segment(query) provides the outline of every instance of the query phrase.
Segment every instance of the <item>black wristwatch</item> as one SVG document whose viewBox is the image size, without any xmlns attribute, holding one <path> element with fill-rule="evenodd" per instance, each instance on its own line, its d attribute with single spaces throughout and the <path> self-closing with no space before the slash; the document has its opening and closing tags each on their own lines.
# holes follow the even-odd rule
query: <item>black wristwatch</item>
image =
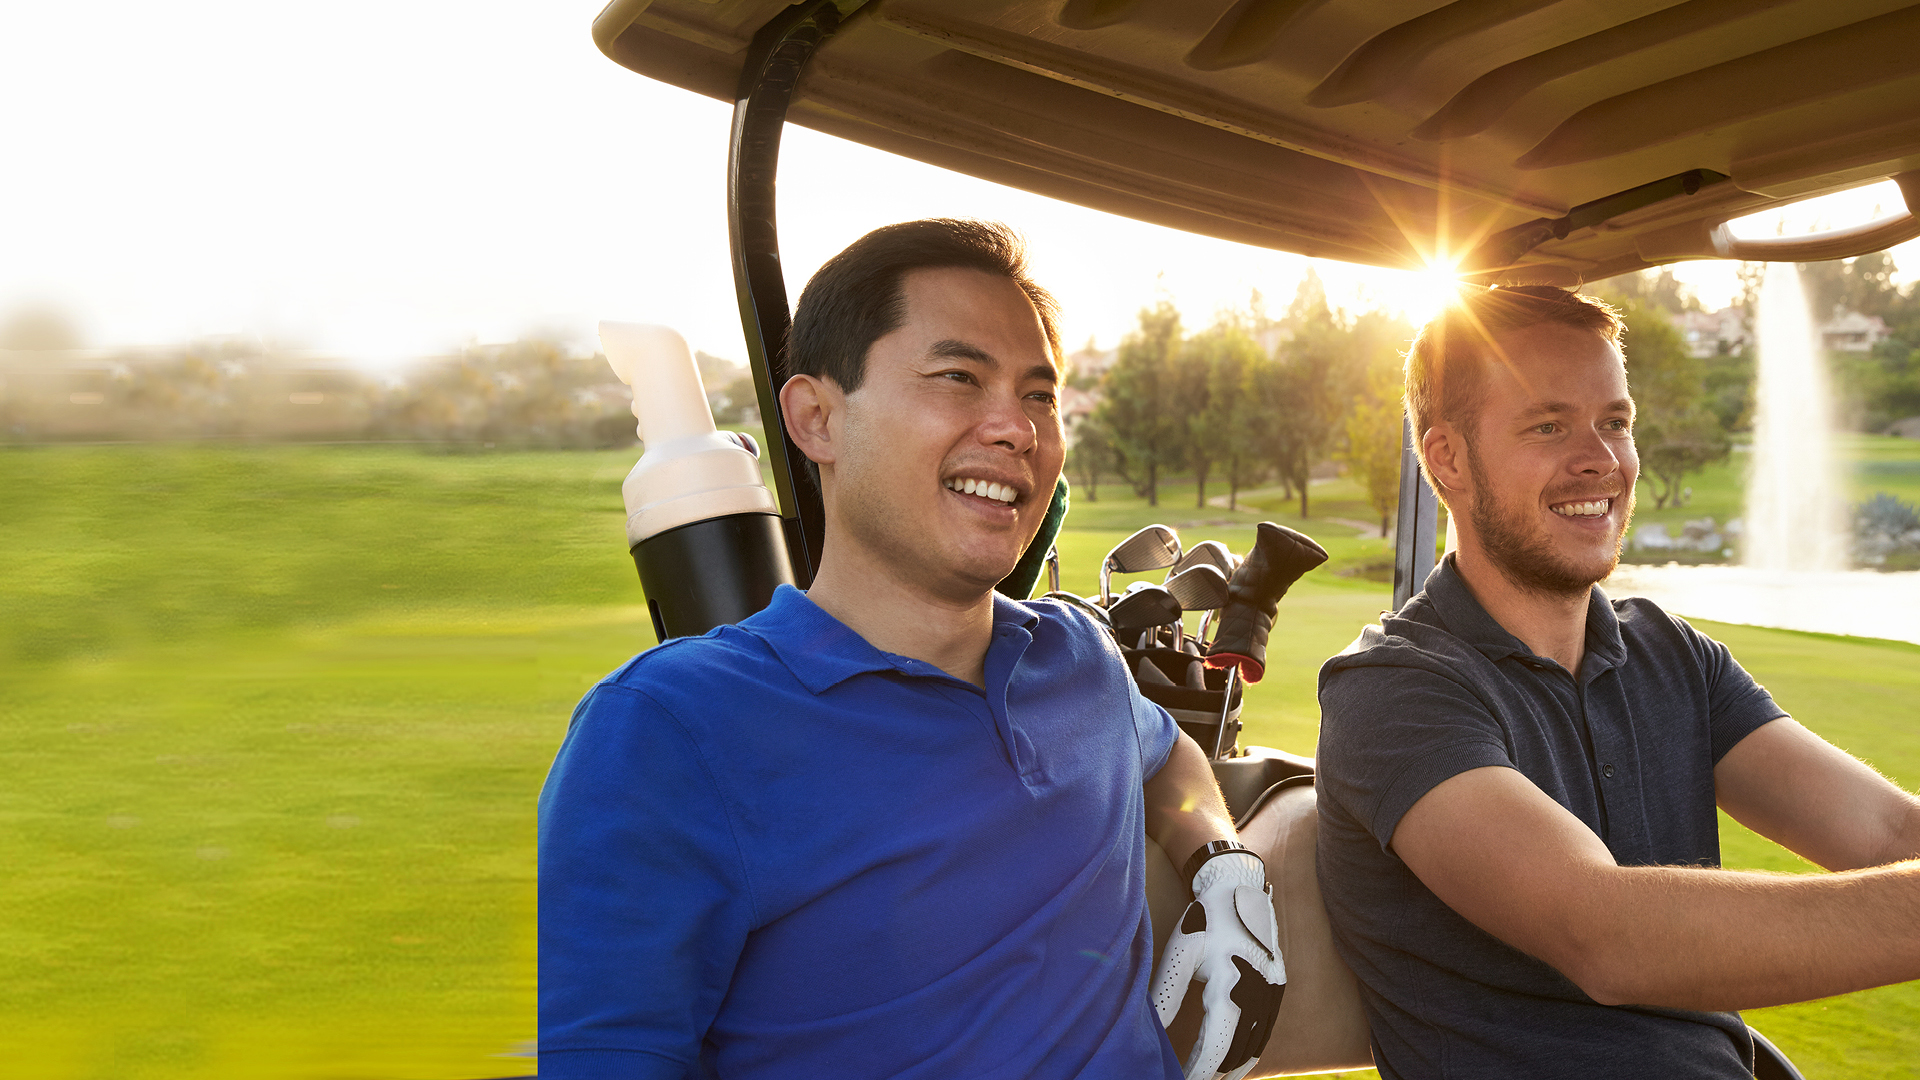
<svg viewBox="0 0 1920 1080">
<path fill-rule="evenodd" d="M 1264 864 L 1264 860 L 1253 850 L 1235 841 L 1223 840 L 1213 840 L 1194 852 L 1185 865 L 1184 874 L 1190 889 L 1201 867 L 1208 861 L 1218 856 L 1236 852 L 1241 852 L 1251 855 Z"/>
</svg>

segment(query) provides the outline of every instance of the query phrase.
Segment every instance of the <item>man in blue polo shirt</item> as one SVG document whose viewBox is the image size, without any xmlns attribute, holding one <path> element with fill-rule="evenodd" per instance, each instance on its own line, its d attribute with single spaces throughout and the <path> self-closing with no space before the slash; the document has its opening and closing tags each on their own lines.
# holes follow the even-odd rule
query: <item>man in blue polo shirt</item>
<svg viewBox="0 0 1920 1080">
<path fill-rule="evenodd" d="M 1638 465 L 1618 318 L 1603 304 L 1558 288 L 1479 289 L 1424 328 L 1407 358 L 1407 402 L 1421 457 L 1457 528 L 1458 544 L 1415 597 L 1321 671 L 1319 876 L 1338 947 L 1360 980 L 1383 1077 L 1537 1078 L 1542 1077 L 1751 1078 L 1753 1046 L 1737 1011 L 1920 977 L 1920 816 L 1920 802 L 1791 720 L 1719 644 L 1644 600 L 1611 601 L 1594 585 L 1612 571 L 1630 517 Z M 1720 871 L 1716 807 L 1836 874 L 1796 876 Z"/>
<path fill-rule="evenodd" d="M 1056 401 L 1060 353 L 1051 298 L 1026 276 L 1017 240 L 996 225 L 929 220 L 875 231 L 826 264 L 800 297 L 789 348 L 796 374 L 781 392 L 788 429 L 815 467 L 827 513 L 822 562 L 808 593 L 782 587 L 767 611 L 698 639 L 673 640 L 627 663 L 582 700 L 542 794 L 540 826 L 540 1072 L 543 1080 L 594 1077 L 1172 1078 L 1182 1072 L 1149 1000 L 1153 948 L 1144 904 L 1145 837 L 1197 868 L 1195 888 L 1208 914 L 1265 884 L 1259 859 L 1240 849 L 1204 754 L 1134 688 L 1111 641 L 1080 611 L 1052 602 L 1015 603 L 993 592 L 1037 533 L 1065 454 Z M 1226 989 L 1235 958 L 1280 983 L 1271 913 L 1251 937 L 1210 918 L 1208 968 Z M 1237 1009 L 1208 1012 L 1232 1035 Z M 1211 1077 L 1226 1044 L 1196 1071 Z"/>
</svg>

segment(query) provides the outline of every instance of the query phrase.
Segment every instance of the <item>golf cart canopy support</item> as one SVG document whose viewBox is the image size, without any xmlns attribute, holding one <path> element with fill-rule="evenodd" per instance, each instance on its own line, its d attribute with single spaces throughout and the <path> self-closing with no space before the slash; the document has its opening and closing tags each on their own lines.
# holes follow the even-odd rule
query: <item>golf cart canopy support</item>
<svg viewBox="0 0 1920 1080">
<path fill-rule="evenodd" d="M 820 45 L 794 90 L 789 118 L 808 127 L 968 174 L 1145 221 L 1260 246 L 1386 267 L 1454 265 L 1470 278 L 1572 284 L 1685 258 L 1811 259 L 1859 255 L 1920 235 L 1920 222 L 1907 212 L 1823 241 L 1741 242 L 1720 228 L 1727 220 L 1792 200 L 1920 170 L 1920 7 L 1909 0 L 1613 0 L 1425 0 L 1396 4 L 1339 0 L 837 0 L 842 26 Z M 787 9 L 783 0 L 614 0 L 593 24 L 598 47 L 629 69 L 712 97 L 734 101 L 756 34 Z M 1902 184 L 1909 204 L 1920 203 L 1920 179 Z"/>
</svg>

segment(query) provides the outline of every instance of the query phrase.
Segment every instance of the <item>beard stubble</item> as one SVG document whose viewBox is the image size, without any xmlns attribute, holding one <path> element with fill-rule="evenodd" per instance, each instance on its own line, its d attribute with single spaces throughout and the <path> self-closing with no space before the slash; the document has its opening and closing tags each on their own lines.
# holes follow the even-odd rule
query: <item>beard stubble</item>
<svg viewBox="0 0 1920 1080">
<path fill-rule="evenodd" d="M 1581 565 L 1557 552 L 1548 536 L 1529 520 L 1524 510 L 1509 510 L 1503 505 L 1491 505 L 1494 500 L 1479 497 L 1479 493 L 1491 491 L 1490 483 L 1469 438 L 1466 442 L 1467 466 L 1477 491 L 1467 514 L 1489 559 L 1505 578 L 1524 590 L 1556 597 L 1585 596 L 1593 585 L 1609 576 L 1618 562 L 1634 509 L 1634 492 L 1630 489 L 1616 497 L 1627 499 L 1621 528 L 1604 563 Z"/>
</svg>

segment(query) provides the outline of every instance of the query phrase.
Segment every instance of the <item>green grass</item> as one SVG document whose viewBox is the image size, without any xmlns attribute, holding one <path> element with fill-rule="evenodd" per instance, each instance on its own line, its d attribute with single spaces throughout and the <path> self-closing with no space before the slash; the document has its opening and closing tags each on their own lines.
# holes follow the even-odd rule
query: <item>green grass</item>
<svg viewBox="0 0 1920 1080">
<path fill-rule="evenodd" d="M 208 448 L 173 446 L 0 451 L 1 594 L 8 617 L 0 626 L 0 795 L 0 948 L 10 975 L 0 985 L 0 1073 L 46 1077 L 481 1077 L 528 1073 L 532 1062 L 508 1056 L 533 1040 L 534 800 L 573 703 L 591 681 L 652 640 L 632 567 L 623 549 L 618 484 L 633 454 L 434 455 L 376 448 Z"/>
<path fill-rule="evenodd" d="M 1852 501 L 1863 500 L 1878 492 L 1887 492 L 1907 501 L 1920 503 L 1920 440 L 1877 435 L 1849 435 L 1841 438 L 1842 458 L 1851 464 L 1849 491 Z"/>
<path fill-rule="evenodd" d="M 1799 633 L 1698 621 L 1699 628 L 1726 643 L 1744 666 L 1766 685 L 1778 703 L 1811 729 L 1867 761 L 1908 790 L 1920 789 L 1920 739 L 1914 732 L 1915 701 L 1920 701 L 1920 645 Z M 1808 1077 L 1912 1077 L 1920 1074 L 1920 984 L 1908 983 L 1825 1000 L 1748 1012 L 1747 1019 L 1785 1051 Z M 1723 863 L 1729 867 L 1794 872 L 1818 872 L 1809 863 L 1722 816 Z"/>
<path fill-rule="evenodd" d="M 651 638 L 622 536 L 619 486 L 633 452 L 440 455 L 381 448 L 153 446 L 0 450 L 0 727 L 0 948 L 9 976 L 0 982 L 0 1073 L 50 1078 L 469 1078 L 527 1073 L 531 1062 L 511 1056 L 533 1038 L 534 798 L 578 694 Z M 1078 501 L 1061 542 L 1068 589 L 1091 591 L 1099 558 L 1121 536 L 1155 519 L 1244 551 L 1262 512 L 1316 536 L 1335 558 L 1293 588 L 1274 632 L 1269 677 L 1248 693 L 1246 740 L 1311 754 L 1317 729 L 1314 673 L 1388 602 L 1384 584 L 1341 573 L 1382 557 L 1381 542 L 1321 517 L 1368 518 L 1339 480 L 1314 488 L 1315 518 L 1302 522 L 1287 511 L 1194 509 L 1191 487 L 1169 487 L 1155 509 L 1107 485 L 1099 502 Z M 1908 646 L 1714 625 L 1787 708 L 1909 786 L 1920 785 L 1920 742 L 1909 730 L 1920 657 Z M 1812 1078 L 1913 1076 L 1920 1057 L 1920 993 L 1898 987 L 1753 1015 Z M 1794 869 L 1804 864 L 1730 824 L 1725 829 L 1728 865 Z"/>
</svg>

